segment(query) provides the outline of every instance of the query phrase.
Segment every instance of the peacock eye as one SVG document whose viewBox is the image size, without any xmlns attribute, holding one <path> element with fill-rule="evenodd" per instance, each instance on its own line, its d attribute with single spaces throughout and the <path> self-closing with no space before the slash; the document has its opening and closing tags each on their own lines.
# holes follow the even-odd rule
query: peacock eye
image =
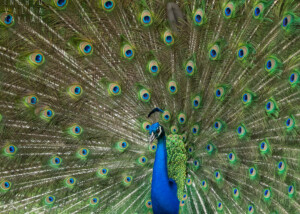
<svg viewBox="0 0 300 214">
<path fill-rule="evenodd" d="M 144 10 L 141 15 L 141 22 L 144 26 L 148 26 L 152 24 L 152 18 L 151 14 L 148 10 Z"/>
<path fill-rule="evenodd" d="M 225 88 L 223 87 L 218 87 L 215 92 L 215 98 L 219 100 L 223 100 L 225 96 Z"/>
<path fill-rule="evenodd" d="M 149 91 L 145 89 L 141 89 L 139 92 L 139 99 L 144 102 L 149 102 L 151 98 L 150 92 Z"/>
<path fill-rule="evenodd" d="M 47 107 L 45 107 L 41 112 L 40 114 L 40 118 L 46 121 L 49 121 L 54 117 L 55 113 L 51 108 Z"/>
<path fill-rule="evenodd" d="M 190 60 L 190 61 L 187 62 L 185 68 L 186 73 L 188 76 L 192 76 L 195 72 L 195 67 L 194 62 Z"/>
<path fill-rule="evenodd" d="M 161 116 L 164 122 L 169 122 L 171 118 L 170 112 L 167 110 L 165 110 L 163 114 Z"/>
<path fill-rule="evenodd" d="M 295 192 L 295 188 L 294 185 L 289 185 L 288 188 L 288 196 L 291 198 L 294 196 L 296 191 Z"/>
<path fill-rule="evenodd" d="M 213 125 L 213 129 L 217 131 L 218 133 L 222 131 L 224 125 L 222 121 L 218 120 L 216 120 Z"/>
<path fill-rule="evenodd" d="M 194 97 L 192 101 L 192 105 L 194 109 L 199 109 L 201 100 L 201 97 L 198 95 Z"/>
<path fill-rule="evenodd" d="M 214 150 L 215 150 L 215 146 L 213 144 L 209 143 L 210 144 L 207 144 L 205 148 L 206 148 L 206 150 L 209 155 L 213 154 Z"/>
<path fill-rule="evenodd" d="M 238 161 L 237 160 L 236 156 L 234 152 L 230 152 L 232 153 L 229 153 L 227 157 L 228 157 L 229 161 L 230 164 L 234 164 Z"/>
<path fill-rule="evenodd" d="M 239 48 L 237 52 L 238 59 L 241 60 L 245 59 L 248 55 L 249 50 L 248 50 L 247 46 L 243 46 Z"/>
<path fill-rule="evenodd" d="M 249 205 L 248 208 L 248 214 L 253 214 L 254 213 L 254 209 L 253 205 Z"/>
<path fill-rule="evenodd" d="M 149 132 L 151 126 L 149 122 L 147 121 L 145 122 L 143 122 L 142 125 L 142 130 L 146 132 Z"/>
<path fill-rule="evenodd" d="M 125 59 L 130 60 L 134 58 L 134 50 L 132 46 L 128 44 L 125 44 L 122 48 L 122 55 Z"/>
<path fill-rule="evenodd" d="M 91 206 L 95 206 L 99 203 L 100 199 L 97 197 L 94 197 L 90 198 L 90 204 Z"/>
<path fill-rule="evenodd" d="M 226 17 L 227 16 L 230 16 L 231 14 L 231 8 L 230 7 L 226 7 L 224 12 L 225 12 Z"/>
<path fill-rule="evenodd" d="M 68 128 L 68 133 L 74 137 L 77 137 L 81 135 L 83 131 L 81 127 L 82 126 L 80 126 L 76 124 L 73 125 Z"/>
<path fill-rule="evenodd" d="M 247 133 L 247 131 L 246 127 L 242 124 L 241 125 L 237 127 L 236 131 L 238 135 L 239 138 L 241 139 L 245 137 Z"/>
<path fill-rule="evenodd" d="M 256 7 L 254 10 L 254 16 L 256 17 L 260 15 L 261 11 L 259 7 Z"/>
<path fill-rule="evenodd" d="M 193 159 L 193 168 L 194 170 L 198 170 L 200 166 L 200 164 L 199 160 L 195 159 L 194 161 Z"/>
<path fill-rule="evenodd" d="M 163 36 L 163 40 L 165 44 L 169 46 L 170 45 L 174 44 L 174 39 L 172 34 L 171 31 L 168 30 L 164 32 Z"/>
<path fill-rule="evenodd" d="M 55 168 L 57 168 L 61 165 L 62 161 L 62 159 L 61 158 L 57 156 L 53 156 L 50 160 L 49 163 L 51 164 L 49 165 Z"/>
<path fill-rule="evenodd" d="M 146 207 L 148 208 L 152 208 L 152 204 L 151 200 L 147 200 L 145 204 Z"/>
<path fill-rule="evenodd" d="M 126 186 L 129 186 L 132 182 L 133 178 L 130 176 L 125 176 L 123 180 L 123 184 Z"/>
<path fill-rule="evenodd" d="M 294 70 L 292 74 L 290 75 L 289 79 L 289 83 L 290 83 L 292 87 L 294 87 L 299 83 L 300 79 L 299 78 L 299 74 L 297 70 Z"/>
<path fill-rule="evenodd" d="M 0 184 L 0 186 L 1 190 L 5 192 L 11 189 L 11 185 L 12 186 L 10 181 L 6 180 L 2 180 Z"/>
<path fill-rule="evenodd" d="M 242 100 L 243 104 L 247 106 L 250 105 L 254 96 L 251 92 L 247 92 L 242 95 Z"/>
<path fill-rule="evenodd" d="M 257 171 L 255 167 L 250 167 L 249 169 L 249 173 L 250 179 L 254 180 L 257 176 Z"/>
<path fill-rule="evenodd" d="M 170 128 L 171 130 L 172 135 L 173 134 L 177 134 L 178 130 L 178 127 L 174 125 L 170 127 L 172 128 Z"/>
<path fill-rule="evenodd" d="M 256 19 L 258 19 L 262 17 L 263 16 L 263 12 L 265 7 L 263 3 L 260 3 L 256 5 L 253 12 L 253 17 Z"/>
<path fill-rule="evenodd" d="M 275 117 L 278 113 L 278 109 L 277 104 L 275 100 L 271 98 L 271 99 L 268 100 L 265 106 L 265 108 L 267 115 L 275 115 Z"/>
<path fill-rule="evenodd" d="M 238 188 L 233 188 L 233 195 L 234 199 L 235 199 L 239 198 L 240 194 L 240 192 Z"/>
<path fill-rule="evenodd" d="M 148 71 L 154 76 L 158 75 L 159 71 L 160 71 L 160 67 L 158 62 L 157 60 L 153 60 L 149 62 L 148 65 Z"/>
<path fill-rule="evenodd" d="M 173 95 L 177 93 L 177 83 L 174 81 L 170 81 L 168 84 L 168 90 L 171 95 Z"/>
<path fill-rule="evenodd" d="M 97 171 L 97 176 L 101 178 L 106 178 L 108 174 L 109 170 L 106 168 L 99 168 Z"/>
<path fill-rule="evenodd" d="M 278 162 L 277 165 L 278 169 L 278 173 L 281 175 L 285 173 L 286 171 L 287 166 L 286 165 L 285 161 L 282 160 Z"/>
<path fill-rule="evenodd" d="M 36 52 L 31 54 L 30 54 L 28 58 L 28 61 L 31 65 L 38 66 L 42 65 L 45 61 L 45 59 L 44 55 L 40 52 Z"/>
<path fill-rule="evenodd" d="M 234 4 L 231 2 L 230 2 L 225 6 L 224 10 L 224 14 L 225 18 L 229 18 L 233 17 L 234 12 L 235 8 Z"/>
<path fill-rule="evenodd" d="M 128 148 L 129 144 L 127 141 L 120 141 L 116 143 L 116 147 L 119 152 L 123 152 Z"/>
<path fill-rule="evenodd" d="M 177 119 L 178 119 L 179 124 L 185 124 L 186 120 L 186 115 L 183 113 L 181 113 L 179 114 Z"/>
<path fill-rule="evenodd" d="M 70 188 L 72 188 L 76 183 L 76 179 L 73 177 L 67 177 L 65 180 L 65 185 Z"/>
<path fill-rule="evenodd" d="M 54 0 L 55 5 L 58 9 L 62 10 L 61 9 L 67 8 L 66 7 L 68 3 L 68 0 Z"/>
<path fill-rule="evenodd" d="M 151 144 L 149 145 L 149 149 L 151 152 L 155 152 L 157 147 L 156 148 L 156 144 Z"/>
<path fill-rule="evenodd" d="M 273 74 L 279 72 L 280 72 L 280 68 L 282 64 L 280 60 L 274 56 L 269 56 L 271 57 L 268 57 L 265 63 L 265 69 L 269 74 Z"/>
<path fill-rule="evenodd" d="M 271 193 L 270 189 L 267 188 L 263 190 L 263 196 L 265 200 L 269 200 L 271 197 Z"/>
<path fill-rule="evenodd" d="M 223 210 L 223 206 L 222 202 L 217 202 L 217 210 L 222 212 Z"/>
<path fill-rule="evenodd" d="M 108 91 L 109 95 L 116 96 L 121 94 L 121 86 L 119 84 L 115 83 L 110 83 L 108 87 Z"/>
<path fill-rule="evenodd" d="M 79 45 L 79 49 L 81 54 L 85 56 L 91 55 L 93 51 L 93 47 L 91 43 L 87 42 L 81 42 Z"/>
<path fill-rule="evenodd" d="M 89 149 L 85 148 L 82 148 L 78 150 L 77 153 L 77 157 L 81 159 L 86 159 L 86 157 L 87 157 L 89 153 Z"/>
<path fill-rule="evenodd" d="M 295 120 L 293 116 L 291 116 L 287 118 L 285 122 L 286 127 L 288 131 L 291 131 L 295 126 Z"/>
<path fill-rule="evenodd" d="M 220 47 L 216 44 L 217 45 L 213 45 L 209 51 L 209 57 L 211 60 L 215 60 L 220 58 Z"/>
<path fill-rule="evenodd" d="M 46 205 L 52 205 L 55 201 L 55 197 L 52 195 L 47 196 L 45 197 L 45 201 L 44 201 Z"/>
<path fill-rule="evenodd" d="M 31 108 L 35 106 L 38 102 L 38 98 L 34 95 L 29 95 L 31 96 L 27 96 L 23 98 L 24 102 L 24 105 L 29 108 Z"/>
<path fill-rule="evenodd" d="M 199 126 L 200 125 L 196 124 L 194 125 L 193 125 L 191 129 L 192 133 L 194 136 L 198 135 L 199 131 Z"/>
<path fill-rule="evenodd" d="M 77 99 L 82 95 L 83 91 L 82 87 L 80 85 L 76 84 L 75 85 L 71 85 L 68 89 L 68 91 L 67 91 L 69 96 L 74 99 Z"/>
<path fill-rule="evenodd" d="M 197 9 L 195 13 L 194 14 L 194 24 L 199 26 L 203 24 L 204 11 L 201 9 Z"/>
<path fill-rule="evenodd" d="M 281 25 L 284 30 L 289 31 L 290 26 L 291 24 L 294 20 L 294 15 L 292 14 L 288 14 L 287 16 L 286 14 L 282 20 L 282 24 Z"/>
<path fill-rule="evenodd" d="M 221 182 L 222 176 L 221 178 L 221 173 L 219 171 L 215 171 L 214 174 L 215 180 L 219 182 L 220 180 Z"/>
<path fill-rule="evenodd" d="M 115 4 L 114 0 L 102 0 L 102 7 L 105 11 L 110 12 L 114 9 L 115 5 Z"/>
<path fill-rule="evenodd" d="M 17 150 L 17 147 L 11 144 L 6 146 L 5 146 L 3 150 L 4 150 L 4 154 L 7 156 L 14 156 L 17 152 L 18 148 Z"/>
<path fill-rule="evenodd" d="M 13 14 L 6 12 L 1 14 L 0 15 L 0 24 L 1 24 L 6 27 L 11 27 L 14 23 L 14 18 Z"/>
<path fill-rule="evenodd" d="M 148 159 L 146 156 L 142 156 L 138 158 L 138 164 L 142 166 L 143 166 L 147 163 Z"/>
</svg>

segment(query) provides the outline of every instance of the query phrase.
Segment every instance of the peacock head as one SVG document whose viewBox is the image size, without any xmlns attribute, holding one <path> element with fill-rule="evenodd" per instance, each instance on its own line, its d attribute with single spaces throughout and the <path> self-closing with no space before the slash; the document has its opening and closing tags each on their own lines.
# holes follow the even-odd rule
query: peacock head
<svg viewBox="0 0 300 214">
<path fill-rule="evenodd" d="M 164 130 L 162 126 L 157 122 L 153 124 L 150 127 L 149 132 L 150 136 L 149 139 L 149 143 L 152 143 L 155 139 L 159 139 L 160 137 L 164 136 Z M 163 113 L 164 111 L 158 108 L 154 108 L 148 115 L 149 118 L 153 113 L 158 112 L 159 112 Z"/>
<path fill-rule="evenodd" d="M 149 132 L 150 136 L 149 139 L 149 143 L 152 143 L 155 139 L 159 139 L 160 137 L 164 136 L 164 130 L 162 126 L 157 122 L 157 123 L 152 124 L 150 127 Z"/>
</svg>

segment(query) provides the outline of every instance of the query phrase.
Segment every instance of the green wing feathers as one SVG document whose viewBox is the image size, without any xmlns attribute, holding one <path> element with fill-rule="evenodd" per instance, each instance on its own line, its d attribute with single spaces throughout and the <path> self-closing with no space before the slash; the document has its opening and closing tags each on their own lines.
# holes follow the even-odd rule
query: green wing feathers
<svg viewBox="0 0 300 214">
<path fill-rule="evenodd" d="M 183 137 L 180 135 L 175 135 L 168 135 L 166 144 L 167 148 L 168 164 L 168 176 L 176 182 L 177 186 L 177 196 L 179 200 L 183 200 L 184 190 L 186 178 L 186 170 L 187 158 L 185 145 L 182 139 Z"/>
</svg>

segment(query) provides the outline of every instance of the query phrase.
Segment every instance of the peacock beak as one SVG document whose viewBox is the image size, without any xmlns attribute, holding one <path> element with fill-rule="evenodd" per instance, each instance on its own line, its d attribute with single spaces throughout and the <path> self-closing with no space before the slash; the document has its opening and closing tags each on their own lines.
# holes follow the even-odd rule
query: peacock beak
<svg viewBox="0 0 300 214">
<path fill-rule="evenodd" d="M 149 143 L 152 143 L 155 139 L 156 138 L 154 133 L 153 131 L 149 138 Z"/>
</svg>

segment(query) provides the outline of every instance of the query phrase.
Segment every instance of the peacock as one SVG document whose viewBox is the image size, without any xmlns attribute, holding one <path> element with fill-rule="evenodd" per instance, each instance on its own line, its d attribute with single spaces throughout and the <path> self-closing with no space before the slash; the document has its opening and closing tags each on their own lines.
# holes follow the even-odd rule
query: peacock
<svg viewBox="0 0 300 214">
<path fill-rule="evenodd" d="M 1 0 L 0 7 L 0 213 L 58 213 L 165 214 L 224 213 L 233 214 L 248 213 L 275 214 L 300 213 L 300 1 L 294 0 L 93 0 Z"/>
</svg>

